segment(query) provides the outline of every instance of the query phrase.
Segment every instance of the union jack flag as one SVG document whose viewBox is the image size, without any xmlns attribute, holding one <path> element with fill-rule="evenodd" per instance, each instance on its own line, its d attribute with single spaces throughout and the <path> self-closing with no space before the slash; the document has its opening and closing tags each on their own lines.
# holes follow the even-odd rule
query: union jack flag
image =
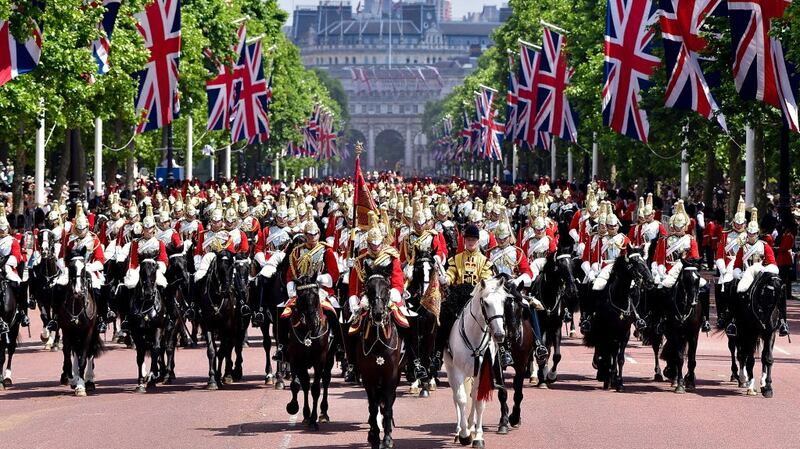
<svg viewBox="0 0 800 449">
<path fill-rule="evenodd" d="M 38 65 L 41 53 L 42 43 L 42 33 L 41 29 L 36 22 L 32 22 L 32 35 L 24 42 L 17 42 L 10 29 L 10 25 L 9 20 L 0 20 L 0 86 L 1 86 L 20 75 L 33 71 Z M 38 2 L 34 2 L 34 5 L 44 10 L 44 5 Z"/>
<path fill-rule="evenodd" d="M 734 55 L 733 73 L 737 90 L 742 98 L 759 100 L 781 109 L 792 130 L 798 130 L 797 115 L 797 104 L 791 84 L 792 73 L 787 66 L 780 41 L 769 36 L 772 19 L 782 18 L 786 7 L 790 4 L 790 0 L 727 0 Z"/>
<path fill-rule="evenodd" d="M 145 70 L 138 72 L 139 88 L 135 101 L 137 114 L 141 114 L 141 120 L 137 128 L 138 133 L 160 128 L 169 124 L 178 116 L 179 106 L 178 80 L 179 74 L 179 61 L 181 49 L 181 9 L 180 0 L 154 0 L 145 10 L 134 15 L 137 20 L 137 28 L 144 39 L 145 47 L 151 52 Z"/>
<path fill-rule="evenodd" d="M 549 151 L 549 145 L 550 137 L 548 132 L 544 130 L 536 131 L 536 115 L 537 95 L 539 79 L 539 61 L 541 56 L 540 52 L 524 43 L 520 43 L 520 63 L 518 71 L 517 83 L 515 131 L 515 140 L 521 143 L 523 147 L 530 149 L 537 147 Z"/>
<path fill-rule="evenodd" d="M 577 143 L 577 115 L 571 107 L 566 95 L 566 89 L 575 70 L 567 67 L 565 47 L 567 43 L 567 38 L 556 31 L 544 28 L 543 46 L 539 63 L 538 80 L 536 131 L 544 130 L 554 136 Z"/>
<path fill-rule="evenodd" d="M 506 131 L 505 138 L 511 140 L 515 140 L 516 130 L 516 122 L 518 99 L 518 82 L 514 72 L 515 59 L 513 53 L 509 49 L 508 56 L 509 67 L 508 71 L 507 92 L 506 119 Z"/>
<path fill-rule="evenodd" d="M 105 75 L 110 69 L 108 58 L 113 31 L 120 6 L 120 0 L 103 0 L 102 4 L 105 9 L 102 20 L 98 25 L 98 28 L 105 32 L 104 36 L 92 42 L 92 53 L 95 60 L 98 65 L 98 75 Z"/>
<path fill-rule="evenodd" d="M 234 103 L 234 85 L 242 76 L 245 61 L 243 57 L 246 38 L 246 24 L 242 23 L 237 32 L 237 42 L 234 48 L 234 54 L 239 56 L 235 61 L 228 61 L 228 64 L 218 60 L 210 51 L 206 49 L 206 54 L 216 67 L 217 76 L 206 83 L 206 88 L 208 103 L 208 115 L 207 130 L 224 130 L 230 128 L 230 118 Z"/>
<path fill-rule="evenodd" d="M 483 136 L 481 122 L 481 94 L 476 92 L 475 93 L 475 115 L 471 124 L 472 132 L 472 145 L 471 152 L 475 158 L 481 158 L 484 156 L 483 149 Z"/>
<path fill-rule="evenodd" d="M 269 117 L 267 114 L 267 127 L 266 132 L 259 134 L 248 139 L 248 144 L 252 145 L 255 144 L 267 143 L 269 139 L 270 135 Z M 269 107 L 272 97 L 273 75 L 272 72 L 268 81 L 267 90 L 267 113 L 269 113 Z"/>
<path fill-rule="evenodd" d="M 660 63 L 660 59 L 649 53 L 654 31 L 649 27 L 657 18 L 655 9 L 651 0 L 608 0 L 605 42 L 605 57 L 603 99 L 603 123 L 619 133 L 644 142 L 648 140 L 649 126 L 646 111 L 639 109 L 640 91 L 650 86 L 649 78 Z"/>
<path fill-rule="evenodd" d="M 319 126 L 321 114 L 321 105 L 317 102 L 311 116 L 307 122 L 306 126 L 302 131 L 303 136 L 302 153 L 303 156 L 312 157 L 316 157 L 319 152 Z"/>
<path fill-rule="evenodd" d="M 662 13 L 660 20 L 664 42 L 666 66 L 668 78 L 665 97 L 667 107 L 689 110 L 695 111 L 707 119 L 711 119 L 715 113 L 722 128 L 727 130 L 726 121 L 713 98 L 700 66 L 698 54 L 707 47 L 707 41 L 698 34 L 708 16 L 712 14 L 723 0 L 661 0 Z"/>
<path fill-rule="evenodd" d="M 493 160 L 502 160 L 502 145 L 505 132 L 505 126 L 503 123 L 496 121 L 496 111 L 493 105 L 495 91 L 485 86 L 481 86 L 480 101 L 480 119 L 482 139 L 482 151 L 483 157 Z"/>
<path fill-rule="evenodd" d="M 465 151 L 469 152 L 472 146 L 472 135 L 471 124 L 468 118 L 467 110 L 463 110 L 463 127 L 460 133 L 461 142 L 457 149 L 455 158 L 459 160 L 463 160 L 463 156 Z"/>
<path fill-rule="evenodd" d="M 247 140 L 269 132 L 268 107 L 269 95 L 263 67 L 263 57 L 261 41 L 260 39 L 255 42 L 246 46 L 241 59 L 244 63 L 244 69 L 241 76 L 235 83 L 234 92 L 234 101 L 232 110 L 231 129 L 232 143 L 241 140 Z"/>
</svg>

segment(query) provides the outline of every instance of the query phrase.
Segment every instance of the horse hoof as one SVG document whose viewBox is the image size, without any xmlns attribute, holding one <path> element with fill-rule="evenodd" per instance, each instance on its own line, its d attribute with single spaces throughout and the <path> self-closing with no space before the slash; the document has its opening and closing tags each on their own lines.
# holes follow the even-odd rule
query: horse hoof
<svg viewBox="0 0 800 449">
<path fill-rule="evenodd" d="M 732 374 L 730 377 L 730 382 L 739 382 L 739 376 L 736 374 Z"/>
<path fill-rule="evenodd" d="M 576 334 L 576 331 L 573 329 L 572 328 L 569 332 L 569 336 L 570 338 L 574 338 Z"/>
<path fill-rule="evenodd" d="M 169 375 L 164 379 L 163 384 L 166 385 L 171 385 L 175 382 L 173 381 L 177 378 L 173 375 Z"/>
<path fill-rule="evenodd" d="M 534 375 L 529 378 L 529 383 L 533 383 L 538 382 L 538 378 Z"/>
<path fill-rule="evenodd" d="M 497 433 L 501 435 L 505 435 L 508 434 L 509 430 L 508 426 L 506 425 L 499 425 L 498 428 Z"/>
<path fill-rule="evenodd" d="M 223 377 L 222 382 L 225 385 L 229 385 L 233 383 L 233 377 L 229 374 Z"/>
<path fill-rule="evenodd" d="M 299 403 L 295 401 L 296 402 L 291 402 L 287 404 L 286 409 L 287 413 L 290 415 L 294 415 L 298 413 L 299 409 Z"/>
<path fill-rule="evenodd" d="M 471 447 L 476 448 L 484 448 L 485 446 L 485 444 L 483 440 L 473 440 L 472 443 Z"/>
<path fill-rule="evenodd" d="M 431 392 L 436 391 L 437 387 L 437 383 L 435 379 L 433 379 L 429 382 L 428 387 L 428 388 Z"/>
<path fill-rule="evenodd" d="M 674 392 L 677 394 L 682 394 L 686 393 L 686 390 L 684 386 L 680 385 L 679 385 L 675 388 Z"/>
<path fill-rule="evenodd" d="M 746 394 L 748 396 L 756 396 L 757 394 L 756 390 L 753 388 L 748 388 Z"/>
<path fill-rule="evenodd" d="M 264 384 L 268 386 L 274 385 L 275 384 L 275 380 L 273 375 L 271 374 L 269 374 L 265 376 Z"/>
<path fill-rule="evenodd" d="M 761 389 L 763 397 L 766 398 L 772 398 L 774 394 L 773 389 L 771 388 L 766 388 L 766 387 Z"/>
<path fill-rule="evenodd" d="M 279 378 L 275 383 L 274 385 L 276 390 L 283 390 L 285 385 L 283 380 Z"/>
<path fill-rule="evenodd" d="M 234 369 L 232 373 L 232 379 L 237 382 L 242 380 L 243 376 L 242 368 L 239 367 Z"/>
<path fill-rule="evenodd" d="M 747 386 L 747 382 L 745 381 L 739 380 L 738 385 L 739 388 L 746 388 Z"/>
<path fill-rule="evenodd" d="M 409 394 L 412 395 L 419 395 L 421 390 L 417 387 L 411 387 L 409 390 Z"/>
<path fill-rule="evenodd" d="M 320 416 L 318 420 L 319 423 L 329 423 L 330 421 L 330 419 L 328 415 L 326 414 L 324 414 Z"/>
<path fill-rule="evenodd" d="M 549 389 L 549 387 L 547 383 L 545 382 L 541 382 L 537 384 L 537 387 L 540 389 Z"/>
<path fill-rule="evenodd" d="M 470 436 L 464 437 L 459 436 L 457 437 L 458 441 L 462 446 L 466 446 L 472 443 L 472 439 L 471 434 Z"/>
<path fill-rule="evenodd" d="M 381 449 L 393 449 L 394 445 L 393 440 L 389 435 L 385 436 L 380 446 Z"/>
<path fill-rule="evenodd" d="M 52 351 L 52 344 L 47 343 L 44 347 L 44 351 Z"/>
<path fill-rule="evenodd" d="M 140 384 L 136 387 L 135 391 L 136 393 L 140 393 L 141 394 L 146 393 L 146 387 L 144 384 Z"/>
<path fill-rule="evenodd" d="M 13 386 L 13 382 L 11 378 L 9 377 L 7 377 L 3 379 L 2 383 L 5 388 L 10 388 Z"/>
<path fill-rule="evenodd" d="M 74 393 L 76 397 L 86 397 L 87 395 L 86 388 L 84 387 L 79 387 L 81 388 L 76 388 L 75 393 Z"/>
<path fill-rule="evenodd" d="M 509 424 L 514 428 L 516 428 L 520 426 L 521 422 L 521 417 L 518 415 L 512 414 L 509 418 Z"/>
<path fill-rule="evenodd" d="M 60 381 L 59 381 L 62 386 L 65 386 L 69 384 L 69 377 L 64 373 L 62 373 L 60 377 Z"/>
<path fill-rule="evenodd" d="M 212 381 L 213 382 L 208 382 L 207 387 L 206 385 L 206 390 L 210 390 L 212 391 L 220 389 L 217 383 Z"/>
<path fill-rule="evenodd" d="M 40 334 L 40 339 L 42 343 L 46 343 L 49 339 L 50 335 L 49 331 L 47 329 L 43 329 Z"/>
<path fill-rule="evenodd" d="M 656 373 L 654 377 L 654 381 L 659 382 L 663 382 L 664 380 L 664 378 L 662 374 L 660 373 Z"/>
<path fill-rule="evenodd" d="M 694 383 L 686 383 L 685 387 L 686 391 L 692 392 L 695 391 L 696 387 Z"/>
<path fill-rule="evenodd" d="M 49 349 L 51 352 L 55 352 L 59 351 L 61 345 L 60 344 L 58 345 L 52 345 Z"/>
<path fill-rule="evenodd" d="M 422 389 L 419 394 L 419 397 L 422 398 L 428 398 L 430 395 L 429 391 L 426 389 Z"/>
<path fill-rule="evenodd" d="M 368 441 L 372 446 L 374 448 L 378 448 L 380 443 L 380 439 L 379 434 L 371 431 L 368 434 Z"/>
<path fill-rule="evenodd" d="M 93 382 L 86 382 L 85 387 L 86 391 L 95 391 L 96 389 L 96 384 Z"/>
<path fill-rule="evenodd" d="M 551 384 L 556 382 L 558 377 L 556 372 L 550 371 L 545 377 L 545 381 L 547 384 Z"/>
<path fill-rule="evenodd" d="M 616 392 L 620 392 L 621 393 L 625 391 L 625 387 L 622 385 L 618 385 L 615 389 Z"/>
</svg>

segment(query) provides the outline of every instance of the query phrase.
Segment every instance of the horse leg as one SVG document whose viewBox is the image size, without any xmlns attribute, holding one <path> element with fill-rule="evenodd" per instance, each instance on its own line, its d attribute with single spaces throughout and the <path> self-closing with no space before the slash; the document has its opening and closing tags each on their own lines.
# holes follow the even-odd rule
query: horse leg
<svg viewBox="0 0 800 449">
<path fill-rule="evenodd" d="M 233 369 L 232 374 L 233 381 L 237 382 L 242 380 L 243 376 L 243 346 L 246 338 L 247 332 L 247 324 L 243 324 L 238 337 L 235 342 L 234 347 L 236 359 Z"/>
<path fill-rule="evenodd" d="M 509 418 L 509 424 L 513 427 L 518 427 L 521 422 L 521 403 L 523 399 L 523 388 L 525 376 L 524 367 L 525 363 L 521 363 L 520 365 L 515 367 L 515 374 L 513 380 L 514 396 L 513 398 L 514 402 L 512 412 Z"/>
<path fill-rule="evenodd" d="M 301 368 L 298 374 L 298 378 L 301 384 L 303 391 L 304 396 L 303 415 L 304 419 L 304 423 L 308 424 L 310 423 L 311 409 L 309 405 L 308 395 L 309 393 L 311 380 L 308 370 Z"/>
<path fill-rule="evenodd" d="M 213 336 L 213 332 L 204 329 L 204 333 L 206 338 L 207 348 L 207 355 L 209 367 L 208 376 L 208 380 L 206 388 L 209 390 L 216 390 L 220 387 L 217 382 L 217 373 L 215 368 L 216 356 L 216 345 Z"/>
<path fill-rule="evenodd" d="M 68 385 L 70 381 L 72 372 L 72 364 L 70 351 L 68 347 L 62 347 L 62 357 L 63 355 L 62 372 L 60 378 L 60 384 L 64 386 Z M 4 351 L 0 351 L 0 355 L 2 355 Z"/>
<path fill-rule="evenodd" d="M 772 379 L 771 372 L 774 360 L 773 357 L 773 349 L 775 340 L 773 332 L 768 332 L 764 337 L 761 359 L 762 365 L 762 380 L 761 389 L 762 395 L 766 398 L 772 398 L 773 396 Z"/>
<path fill-rule="evenodd" d="M 694 391 L 696 387 L 696 383 L 695 370 L 697 362 L 696 360 L 696 356 L 698 344 L 698 339 L 699 335 L 693 333 L 690 337 L 688 344 L 687 363 L 687 374 L 685 377 L 685 386 L 688 391 Z"/>
<path fill-rule="evenodd" d="M 219 367 L 218 373 L 224 372 L 223 383 L 223 384 L 228 385 L 233 383 L 233 356 L 234 348 L 238 343 L 236 342 L 237 338 L 235 335 L 226 335 L 221 338 L 221 352 L 218 357 Z M 222 369 L 222 365 L 224 362 L 224 371 Z"/>
<path fill-rule="evenodd" d="M 393 406 L 396 396 L 396 386 L 392 387 L 384 386 L 383 391 L 383 425 L 384 437 L 381 445 L 382 449 L 392 449 L 394 446 L 392 437 L 393 415 Z"/>
<path fill-rule="evenodd" d="M 684 357 L 684 350 L 683 341 L 679 341 L 675 350 L 676 350 L 676 354 L 674 358 L 675 378 L 675 393 L 682 394 L 686 392 L 685 386 L 685 382 L 683 373 Z"/>
<path fill-rule="evenodd" d="M 751 349 L 748 353 L 747 358 L 746 367 L 748 378 L 748 384 L 747 395 L 753 395 L 753 396 L 757 394 L 756 390 L 754 374 L 755 357 L 754 353 L 754 349 L 752 346 Z"/>
<path fill-rule="evenodd" d="M 736 348 L 737 354 L 737 358 L 739 363 L 738 372 L 738 384 L 739 388 L 746 388 L 748 379 L 747 374 L 746 368 L 747 360 L 747 349 L 744 344 L 743 340 L 738 340 Z"/>
<path fill-rule="evenodd" d="M 275 381 L 274 376 L 272 371 L 271 360 L 271 340 L 269 330 L 269 321 L 265 321 L 260 328 L 263 336 L 262 342 L 262 346 L 265 352 L 265 379 L 264 381 L 265 385 L 273 385 Z"/>
<path fill-rule="evenodd" d="M 654 381 L 663 382 L 664 380 L 661 369 L 659 356 L 661 344 L 661 336 L 657 335 L 653 336 L 652 348 L 654 356 Z"/>
<path fill-rule="evenodd" d="M 378 448 L 380 441 L 380 431 L 377 422 L 378 404 L 379 400 L 377 396 L 377 392 L 372 388 L 366 388 L 368 399 L 369 418 L 368 423 L 370 427 L 367 440 L 371 444 L 372 448 Z"/>
<path fill-rule="evenodd" d="M 175 364 L 175 354 L 178 336 L 178 328 L 174 325 L 166 334 L 167 336 L 164 347 L 165 367 L 162 373 L 162 380 L 165 385 L 171 384 L 176 377 L 174 372 Z"/>
<path fill-rule="evenodd" d="M 5 337 L 0 337 L 0 367 L 1 369 L 5 362 L 5 355 L 6 351 L 5 344 L 6 343 L 1 340 Z M 2 373 L 0 373 L 0 391 L 4 390 L 6 387 L 5 383 L 5 379 L 3 377 Z"/>
<path fill-rule="evenodd" d="M 147 387 L 155 387 L 157 381 L 160 377 L 161 368 L 163 364 L 162 354 L 163 350 L 163 329 L 157 328 L 154 333 L 153 346 L 151 350 L 151 369 L 147 381 Z"/>
<path fill-rule="evenodd" d="M 137 342 L 136 349 L 136 356 L 138 376 L 137 377 L 137 387 L 135 391 L 138 393 L 145 393 L 146 391 L 145 381 L 147 374 L 147 369 L 145 363 L 145 355 L 146 351 L 144 342 L 139 341 L 141 342 Z"/>
<path fill-rule="evenodd" d="M 470 444 L 472 440 L 467 421 L 466 404 L 467 406 L 467 395 L 464 383 L 465 379 L 464 374 L 454 369 L 448 369 L 448 373 L 447 377 L 452 389 L 454 403 L 456 408 L 456 413 L 457 425 L 456 429 L 457 439 L 460 444 L 464 446 Z M 473 388 L 477 390 L 477 386 Z"/>
<path fill-rule="evenodd" d="M 311 388 L 312 400 L 313 402 L 311 414 L 309 418 L 309 425 L 314 431 L 319 430 L 318 415 L 318 408 L 321 389 L 321 380 L 324 375 L 325 365 L 324 363 L 318 363 L 314 370 L 314 376 Z M 333 354 L 330 354 L 331 358 L 333 358 Z"/>
<path fill-rule="evenodd" d="M 616 365 L 615 372 L 616 370 L 615 387 L 617 392 L 624 392 L 623 369 L 625 362 L 625 354 L 627 343 L 627 339 L 623 339 L 623 341 L 619 342 L 617 348 Z"/>
<path fill-rule="evenodd" d="M 483 448 L 485 444 L 483 434 L 483 425 L 482 421 L 486 405 L 486 401 L 481 401 L 477 400 L 477 388 L 473 388 L 473 409 L 471 414 L 473 415 L 473 426 L 474 437 L 472 443 L 472 448 Z"/>
<path fill-rule="evenodd" d="M 322 400 L 320 406 L 320 410 L 319 423 L 327 423 L 331 420 L 328 415 L 328 410 L 329 406 L 328 401 L 328 391 L 331 380 L 333 366 L 335 362 L 335 357 L 330 353 L 326 360 L 322 374 Z"/>
<path fill-rule="evenodd" d="M 509 409 L 507 403 L 507 398 L 508 394 L 504 385 L 498 389 L 498 398 L 500 405 L 500 409 L 501 415 L 498 427 L 497 434 L 507 434 L 509 425 Z"/>
<path fill-rule="evenodd" d="M 9 387 L 13 386 L 12 373 L 12 360 L 16 350 L 19 329 L 17 328 L 16 330 L 12 330 L 10 337 L 10 343 L 7 347 L 7 360 L 5 365 L 5 369 L 3 375 L 2 383 L 4 387 Z M 0 368 L 2 368 L 4 364 L 0 363 Z"/>
<path fill-rule="evenodd" d="M 736 355 L 736 342 L 735 337 L 728 336 L 728 348 L 730 353 L 731 361 L 731 372 L 730 381 L 732 382 L 740 380 L 739 375 L 739 368 L 737 364 Z"/>
<path fill-rule="evenodd" d="M 552 366 L 545 379 L 549 383 L 553 383 L 557 381 L 557 368 L 562 358 L 561 351 L 562 334 L 560 324 L 558 330 L 552 330 L 548 333 L 552 340 L 552 345 L 548 344 L 548 350 L 552 355 Z"/>
<path fill-rule="evenodd" d="M 287 413 L 291 415 L 297 414 L 299 410 L 299 406 L 297 398 L 299 392 L 301 387 L 298 374 L 297 376 L 293 375 L 292 378 L 292 382 L 290 383 L 290 387 L 292 395 L 291 401 L 287 404 L 286 409 Z"/>
<path fill-rule="evenodd" d="M 93 391 L 96 389 L 94 368 L 94 356 L 88 356 L 87 359 L 85 371 L 85 381 L 86 391 Z"/>
</svg>

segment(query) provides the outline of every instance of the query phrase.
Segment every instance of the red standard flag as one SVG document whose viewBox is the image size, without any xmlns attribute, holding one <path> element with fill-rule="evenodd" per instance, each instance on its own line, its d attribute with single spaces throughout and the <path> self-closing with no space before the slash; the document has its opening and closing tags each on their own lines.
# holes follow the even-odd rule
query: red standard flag
<svg viewBox="0 0 800 449">
<path fill-rule="evenodd" d="M 355 185 L 353 202 L 354 206 L 355 222 L 358 227 L 365 231 L 369 229 L 369 212 L 372 211 L 377 213 L 377 209 L 367 186 L 361 170 L 360 159 L 360 154 L 362 150 L 362 144 L 358 142 L 356 150 L 355 175 L 354 176 L 356 185 Z"/>
</svg>

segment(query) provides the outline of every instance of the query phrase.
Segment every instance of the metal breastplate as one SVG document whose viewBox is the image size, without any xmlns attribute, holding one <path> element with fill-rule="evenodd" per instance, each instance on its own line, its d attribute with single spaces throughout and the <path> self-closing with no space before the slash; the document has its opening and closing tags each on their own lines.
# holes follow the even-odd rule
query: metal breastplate
<svg viewBox="0 0 800 449">
<path fill-rule="evenodd" d="M 642 237 L 645 242 L 650 242 L 658 236 L 660 225 L 659 221 L 652 221 L 654 222 L 642 224 L 644 228 L 642 232 Z"/>
<path fill-rule="evenodd" d="M 14 237 L 9 235 L 0 239 L 0 255 L 4 257 L 8 256 L 11 252 L 14 240 Z"/>
<path fill-rule="evenodd" d="M 204 234 L 203 249 L 205 251 L 211 251 L 215 252 L 220 251 L 226 247 L 228 240 L 230 236 L 227 231 L 220 231 L 216 232 L 212 231 L 207 231 L 205 235 Z"/>
<path fill-rule="evenodd" d="M 159 239 L 155 238 L 151 238 L 147 240 L 140 240 L 138 243 L 137 254 L 139 255 L 140 259 L 153 258 L 157 257 L 160 250 L 160 243 Z"/>
<path fill-rule="evenodd" d="M 414 252 L 420 251 L 425 252 L 431 252 L 433 240 L 433 236 L 428 234 L 423 237 L 414 234 L 408 236 L 409 242 Z"/>
<path fill-rule="evenodd" d="M 479 243 L 481 250 L 486 251 L 490 242 L 490 238 L 489 234 L 486 230 L 480 229 Z"/>
<path fill-rule="evenodd" d="M 300 277 L 314 275 L 323 272 L 325 251 L 325 247 L 321 248 L 315 247 L 314 249 L 310 250 L 304 246 L 298 249 L 296 263 L 294 270 L 295 277 Z M 315 251 L 310 256 L 309 255 L 309 251 Z"/>
<path fill-rule="evenodd" d="M 173 230 L 172 229 L 168 229 L 166 230 L 160 231 L 157 235 L 157 239 L 162 242 L 166 245 L 170 244 L 172 240 L 172 234 Z"/>
<path fill-rule="evenodd" d="M 667 245 L 667 252 L 666 257 L 668 261 L 673 262 L 681 258 L 690 249 L 691 239 L 686 235 L 680 237 L 671 235 L 667 239 L 666 243 Z"/>
<path fill-rule="evenodd" d="M 726 237 L 726 243 L 725 252 L 727 256 L 731 257 L 735 257 L 739 250 L 742 244 L 742 234 L 735 231 L 730 231 Z"/>
<path fill-rule="evenodd" d="M 606 249 L 604 256 L 604 260 L 609 261 L 614 261 L 618 258 L 621 253 L 622 245 L 624 240 L 620 234 L 618 234 L 613 237 L 607 235 L 604 239 L 604 244 Z"/>
<path fill-rule="evenodd" d="M 287 232 L 282 228 L 276 225 L 269 227 L 269 235 L 266 242 L 266 246 L 269 251 L 277 251 L 283 249 L 287 245 L 291 238 Z"/>
<path fill-rule="evenodd" d="M 517 252 L 516 248 L 512 246 L 509 246 L 505 248 L 494 248 L 490 254 L 490 259 L 492 262 L 496 274 L 505 274 L 513 278 L 517 274 L 519 262 L 517 259 Z"/>
<path fill-rule="evenodd" d="M 758 263 L 762 263 L 765 257 L 764 254 L 764 241 L 758 241 L 752 245 L 745 243 L 743 247 L 744 263 L 747 267 L 751 266 Z"/>
<path fill-rule="evenodd" d="M 549 249 L 549 237 L 545 236 L 540 239 L 535 239 L 535 237 L 531 237 L 530 242 L 528 247 L 529 251 L 529 258 L 534 259 L 547 257 Z"/>
</svg>

